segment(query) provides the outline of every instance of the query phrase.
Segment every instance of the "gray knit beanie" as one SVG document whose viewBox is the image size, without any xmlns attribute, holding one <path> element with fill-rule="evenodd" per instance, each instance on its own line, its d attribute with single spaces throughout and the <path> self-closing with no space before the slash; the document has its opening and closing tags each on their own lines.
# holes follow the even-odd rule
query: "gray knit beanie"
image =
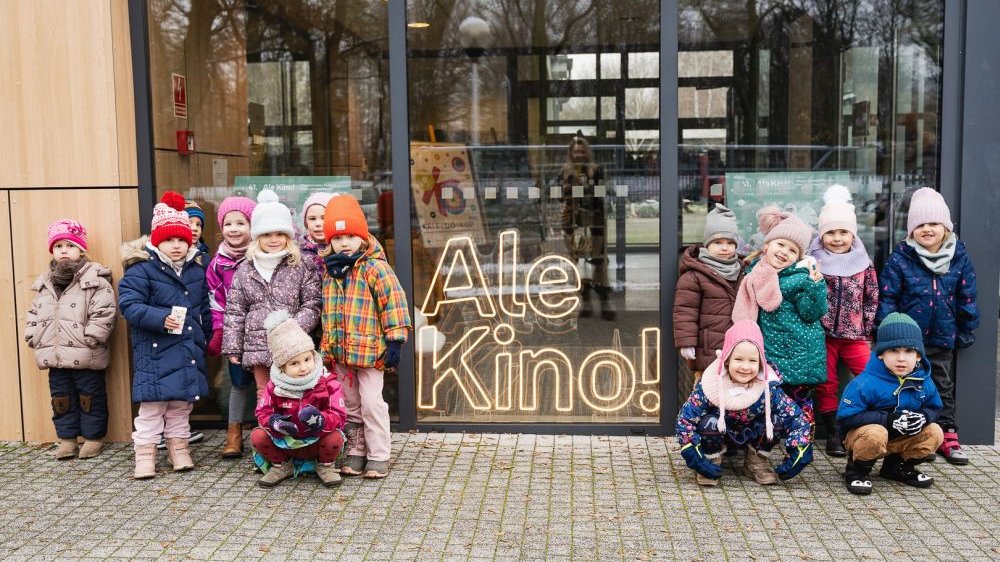
<svg viewBox="0 0 1000 562">
<path fill-rule="evenodd" d="M 738 237 L 738 227 L 735 215 L 732 211 L 722 204 L 718 204 L 707 214 L 704 231 L 704 245 L 706 246 L 713 240 L 722 238 L 731 240 L 737 243 Z"/>
</svg>

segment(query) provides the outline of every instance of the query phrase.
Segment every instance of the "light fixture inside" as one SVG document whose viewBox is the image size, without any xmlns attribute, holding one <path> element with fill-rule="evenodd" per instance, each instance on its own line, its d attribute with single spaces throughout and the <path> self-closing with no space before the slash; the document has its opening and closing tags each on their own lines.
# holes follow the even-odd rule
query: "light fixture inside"
<svg viewBox="0 0 1000 562">
<path fill-rule="evenodd" d="M 412 22 L 407 24 L 408 27 L 413 28 L 425 28 L 430 27 L 430 24 L 426 22 Z"/>
</svg>

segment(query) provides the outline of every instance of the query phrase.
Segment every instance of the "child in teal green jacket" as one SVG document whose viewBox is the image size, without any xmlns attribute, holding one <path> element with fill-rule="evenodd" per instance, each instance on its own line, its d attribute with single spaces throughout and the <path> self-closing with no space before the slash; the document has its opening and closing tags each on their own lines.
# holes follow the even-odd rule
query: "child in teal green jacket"
<svg viewBox="0 0 1000 562">
<path fill-rule="evenodd" d="M 758 211 L 758 220 L 765 243 L 759 255 L 750 257 L 750 270 L 739 286 L 733 312 L 733 321 L 749 319 L 758 322 L 764 337 L 765 352 L 780 374 L 785 392 L 798 404 L 812 425 L 815 419 L 812 397 L 817 385 L 826 380 L 826 355 L 824 330 L 820 321 L 827 311 L 826 283 L 814 259 L 803 258 L 812 238 L 813 230 L 793 214 L 781 211 L 776 207 L 770 206 Z"/>
</svg>

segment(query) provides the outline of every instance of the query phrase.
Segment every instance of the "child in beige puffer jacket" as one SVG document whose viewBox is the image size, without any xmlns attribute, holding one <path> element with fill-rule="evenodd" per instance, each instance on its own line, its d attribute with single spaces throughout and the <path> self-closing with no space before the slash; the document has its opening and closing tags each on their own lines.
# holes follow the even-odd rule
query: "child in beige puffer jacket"
<svg viewBox="0 0 1000 562">
<path fill-rule="evenodd" d="M 105 372 L 110 357 L 108 342 L 115 323 L 116 304 L 109 269 L 87 258 L 86 230 L 78 221 L 63 219 L 51 224 L 48 229 L 48 248 L 53 257 L 49 270 L 40 276 L 31 288 L 37 293 L 27 314 L 25 340 L 34 351 L 38 368 L 48 370 L 54 424 L 60 441 L 55 452 L 56 459 L 68 459 L 77 456 L 77 437 L 82 435 L 85 440 L 79 454 L 80 459 L 93 458 L 101 452 L 108 425 L 108 411 Z"/>
</svg>

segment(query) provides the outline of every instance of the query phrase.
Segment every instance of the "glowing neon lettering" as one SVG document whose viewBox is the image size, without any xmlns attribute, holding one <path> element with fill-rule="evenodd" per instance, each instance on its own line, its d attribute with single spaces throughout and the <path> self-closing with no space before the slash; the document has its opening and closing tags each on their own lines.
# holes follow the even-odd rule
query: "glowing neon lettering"
<svg viewBox="0 0 1000 562">
<path fill-rule="evenodd" d="M 538 410 L 539 380 L 542 374 L 549 371 L 554 375 L 556 392 L 555 396 L 556 410 L 569 413 L 573 408 L 572 364 L 567 355 L 562 352 L 552 348 L 544 348 L 536 352 L 529 350 L 522 351 L 519 356 L 519 370 L 518 375 L 519 387 L 520 409 L 524 411 L 533 411 Z"/>
<path fill-rule="evenodd" d="M 433 300 L 435 291 L 429 290 L 420 311 L 428 318 L 438 316 L 441 305 L 473 300 L 481 317 L 490 318 L 496 316 L 496 310 L 479 263 L 472 237 L 459 237 L 448 240 L 441 258 L 438 263 L 428 288 L 432 288 L 442 282 L 441 278 L 443 266 L 447 257 L 451 256 L 451 265 L 443 281 L 445 295 L 448 291 L 463 290 L 471 290 L 474 294 L 469 296 L 447 297 L 441 300 Z M 465 275 L 464 283 L 453 281 L 453 275 Z M 457 265 L 460 260 L 463 266 Z"/>
<path fill-rule="evenodd" d="M 476 410 L 487 410 L 493 408 L 490 395 L 468 363 L 468 356 L 490 332 L 487 327 L 472 327 L 442 356 L 437 349 L 431 354 L 431 364 L 430 369 L 433 373 L 434 383 L 430 385 L 429 392 L 425 392 L 424 384 L 427 379 L 425 354 L 418 357 L 417 388 L 417 400 L 419 409 L 434 409 L 437 404 L 438 388 L 448 377 L 452 377 L 470 405 Z M 421 341 L 427 338 L 433 338 L 433 326 L 425 326 L 418 331 L 417 338 Z M 461 372 L 452 365 L 441 371 L 437 370 L 457 353 Z"/>
</svg>

